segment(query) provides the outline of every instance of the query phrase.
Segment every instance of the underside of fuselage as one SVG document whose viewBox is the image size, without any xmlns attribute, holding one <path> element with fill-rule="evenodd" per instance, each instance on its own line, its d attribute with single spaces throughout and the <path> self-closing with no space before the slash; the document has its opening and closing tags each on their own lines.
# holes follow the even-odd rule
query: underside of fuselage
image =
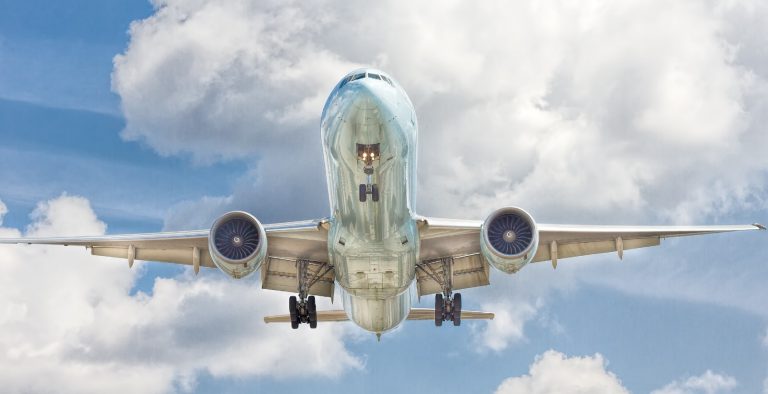
<svg viewBox="0 0 768 394">
<path fill-rule="evenodd" d="M 344 292 L 344 308 L 349 318 L 364 329 L 379 333 L 392 329 L 407 317 L 412 301 L 411 294 L 419 248 L 418 228 L 413 217 L 413 198 L 415 183 L 416 123 L 412 106 L 403 90 L 390 79 L 381 79 L 382 73 L 371 70 L 359 70 L 346 77 L 331 94 L 325 108 L 321 125 L 331 206 L 331 220 L 328 241 L 329 256 L 335 270 L 336 280 Z M 350 79 L 361 74 L 365 75 L 354 80 Z"/>
</svg>

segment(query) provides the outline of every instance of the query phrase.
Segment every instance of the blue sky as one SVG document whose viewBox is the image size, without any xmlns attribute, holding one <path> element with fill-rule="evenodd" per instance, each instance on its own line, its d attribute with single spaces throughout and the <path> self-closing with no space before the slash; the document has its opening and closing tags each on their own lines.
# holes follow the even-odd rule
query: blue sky
<svg viewBox="0 0 768 394">
<path fill-rule="evenodd" d="M 383 1 L 362 14 L 333 3 L 250 4 L 242 1 L 159 2 L 164 5 L 118 1 L 0 2 L 0 198 L 8 213 L 0 216 L 3 231 L 37 231 L 73 223 L 73 231 L 96 231 L 100 219 L 111 233 L 203 228 L 227 209 L 246 209 L 267 223 L 328 215 L 318 125 L 324 99 L 339 77 L 359 65 L 371 65 L 390 71 L 412 96 L 420 122 L 419 213 L 480 219 L 496 207 L 513 204 L 529 209 L 538 221 L 552 223 L 691 224 L 767 222 L 768 161 L 764 154 L 768 94 L 763 19 L 768 13 L 765 4 L 742 2 L 712 8 L 690 1 L 666 8 L 662 3 L 515 5 L 464 6 L 460 4 L 407 6 Z M 543 380 L 603 384 L 606 392 L 728 392 L 765 392 L 768 374 L 766 233 L 753 233 L 669 241 L 651 250 L 627 252 L 622 262 L 610 255 L 563 260 L 556 271 L 546 264 L 531 265 L 512 277 L 494 273 L 491 287 L 462 291 L 469 308 L 498 312 L 497 327 L 480 323 L 437 329 L 428 323 L 409 322 L 380 342 L 347 323 L 311 333 L 258 325 L 263 314 L 282 312 L 285 294 L 258 290 L 258 281 L 235 282 L 212 270 L 193 278 L 185 268 L 147 262 L 128 272 L 124 262 L 51 249 L 27 252 L 0 250 L 9 264 L 4 311 L 23 305 L 21 319 L 0 315 L 0 332 L 32 349 L 66 349 L 40 353 L 19 351 L 11 340 L 0 342 L 5 354 L 35 354 L 24 359 L 0 358 L 7 371 L 0 378 L 14 392 L 40 392 L 63 387 L 72 392 L 97 392 L 111 385 L 93 377 L 136 373 L 146 385 L 123 388 L 148 392 L 298 392 L 314 386 L 322 392 L 546 392 Z M 64 324 L 41 308 L 59 309 L 54 293 L 82 302 L 85 313 Z M 158 332 L 164 332 L 167 350 L 143 349 Z M 44 287 L 18 262 L 43 267 Z M 231 292 L 249 297 L 236 307 L 216 297 Z M 51 376 L 48 387 L 24 371 L 47 371 Z M 546 367 L 558 358 L 550 350 L 562 353 L 564 367 L 554 371 Z M 107 335 L 122 321 L 131 335 Z M 70 279 L 62 265 L 66 262 L 84 277 Z M 42 334 L 28 328 L 43 325 L 62 326 Z M 73 363 L 82 367 L 77 374 L 66 368 Z M 599 361 L 580 370 L 577 363 Z M 304 357 L 297 348 L 316 352 Z M 577 392 L 571 385 L 556 390 Z"/>
</svg>

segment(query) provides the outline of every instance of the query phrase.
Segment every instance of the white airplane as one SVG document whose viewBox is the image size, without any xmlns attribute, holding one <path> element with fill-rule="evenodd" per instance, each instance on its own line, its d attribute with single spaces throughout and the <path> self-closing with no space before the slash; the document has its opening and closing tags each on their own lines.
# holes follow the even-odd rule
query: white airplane
<svg viewBox="0 0 768 394">
<path fill-rule="evenodd" d="M 289 315 L 266 317 L 265 322 L 289 322 L 294 329 L 304 322 L 314 329 L 319 321 L 351 321 L 378 336 L 408 319 L 433 320 L 438 327 L 447 320 L 458 326 L 462 319 L 493 319 L 493 313 L 462 311 L 461 295 L 453 290 L 489 285 L 489 266 L 511 275 L 532 262 L 550 261 L 555 268 L 560 259 L 615 251 L 621 259 L 625 250 L 658 245 L 663 238 L 723 232 L 765 229 L 762 225 L 678 226 L 612 226 L 537 224 L 529 213 L 518 207 L 503 207 L 492 212 L 484 221 L 431 218 L 415 214 L 417 131 L 415 109 L 402 87 L 383 71 L 362 68 L 346 75 L 333 89 L 322 112 L 321 129 L 330 202 L 330 217 L 320 219 L 262 225 L 254 215 L 240 211 L 225 213 L 208 230 L 82 237 L 0 239 L 0 243 L 48 244 L 85 246 L 94 255 L 127 258 L 129 267 L 138 259 L 191 265 L 196 274 L 201 266 L 217 268 L 236 280 L 260 270 L 262 288 L 297 293 L 289 298 Z M 315 296 L 333 297 L 336 283 L 341 289 L 344 311 L 316 311 Z M 414 298 L 435 293 L 435 309 L 411 309 Z"/>
</svg>

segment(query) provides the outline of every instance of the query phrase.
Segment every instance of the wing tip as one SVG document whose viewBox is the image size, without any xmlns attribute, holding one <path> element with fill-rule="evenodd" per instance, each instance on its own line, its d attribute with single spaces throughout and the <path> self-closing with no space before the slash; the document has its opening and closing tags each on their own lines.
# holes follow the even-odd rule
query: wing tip
<svg viewBox="0 0 768 394">
<path fill-rule="evenodd" d="M 759 223 L 753 223 L 752 225 L 756 227 L 757 229 L 762 230 L 766 230 L 766 227 L 763 225 Z"/>
</svg>

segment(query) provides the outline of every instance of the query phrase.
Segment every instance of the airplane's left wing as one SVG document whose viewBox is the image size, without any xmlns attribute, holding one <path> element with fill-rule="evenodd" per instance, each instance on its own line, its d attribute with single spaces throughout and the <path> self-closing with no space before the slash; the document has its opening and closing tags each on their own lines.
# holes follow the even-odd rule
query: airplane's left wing
<svg viewBox="0 0 768 394">
<path fill-rule="evenodd" d="M 267 253 L 262 269 L 262 287 L 269 289 L 295 292 L 298 275 L 297 265 L 301 262 L 308 265 L 307 274 L 314 278 L 314 284 L 310 289 L 309 294 L 333 296 L 333 270 L 328 263 L 327 246 L 326 242 L 327 232 L 324 220 L 309 220 L 307 221 L 279 223 L 263 225 L 267 238 Z M 29 244 L 75 246 L 83 246 L 90 250 L 92 255 L 122 258 L 128 261 L 129 266 L 133 265 L 134 260 L 144 260 L 189 265 L 193 266 L 196 272 L 202 267 L 215 268 L 209 249 L 209 229 L 189 231 L 73 237 L 26 238 L 0 238 L 0 244 Z"/>
<path fill-rule="evenodd" d="M 538 231 L 538 246 L 536 254 L 532 257 L 531 262 L 550 261 L 555 267 L 559 259 L 610 252 L 617 252 L 621 259 L 625 250 L 659 245 L 662 239 L 676 237 L 727 232 L 766 229 L 760 224 L 743 225 L 689 226 L 620 226 L 535 224 Z M 441 283 L 447 276 L 454 283 L 460 283 L 460 288 L 488 285 L 488 263 L 482 255 L 480 246 L 482 221 L 432 218 L 420 218 L 421 253 L 417 279 L 419 295 L 441 292 Z"/>
</svg>

